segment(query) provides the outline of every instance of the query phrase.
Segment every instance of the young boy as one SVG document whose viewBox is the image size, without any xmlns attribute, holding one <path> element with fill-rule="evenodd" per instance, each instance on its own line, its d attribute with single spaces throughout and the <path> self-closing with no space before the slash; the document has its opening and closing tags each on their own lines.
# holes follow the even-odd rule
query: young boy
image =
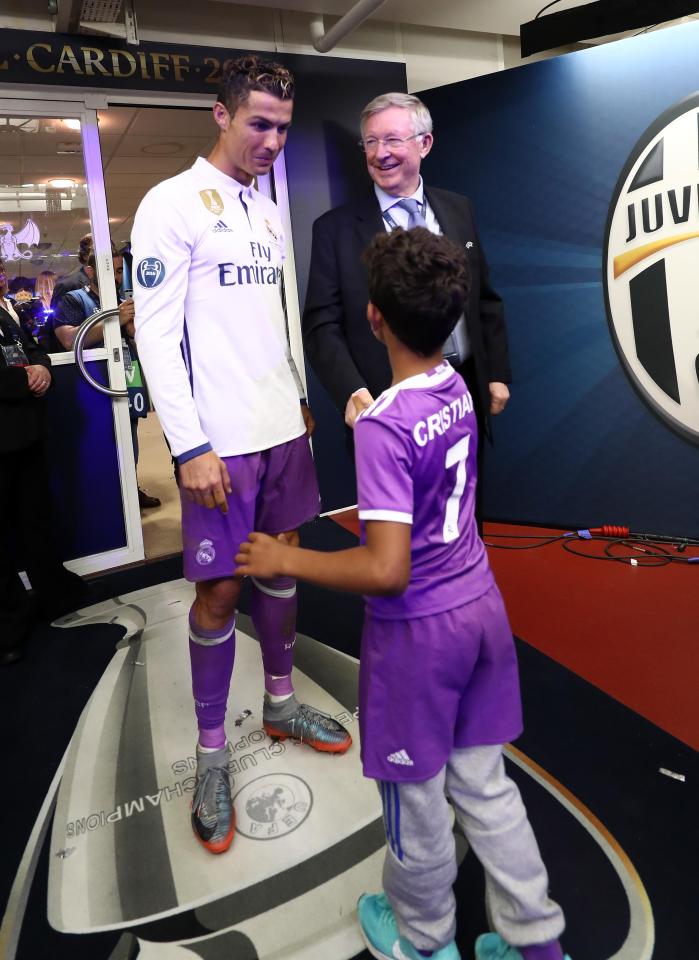
<svg viewBox="0 0 699 960">
<path fill-rule="evenodd" d="M 393 373 L 393 385 L 356 419 L 355 436 L 362 546 L 329 554 L 300 549 L 254 532 L 240 548 L 237 573 L 268 577 L 280 575 L 303 578 L 323 586 L 367 594 L 367 607 L 361 654 L 359 716 L 364 774 L 379 781 L 388 844 L 383 877 L 385 894 L 359 898 L 359 922 L 370 953 L 377 958 L 456 960 L 454 882 L 457 870 L 446 791 L 463 831 L 485 870 L 487 897 L 496 932 L 483 935 L 476 942 L 476 960 L 563 960 L 558 938 L 564 927 L 563 911 L 547 897 L 547 875 L 518 791 L 503 769 L 503 744 L 521 733 L 521 709 L 516 658 L 509 623 L 474 520 L 476 425 L 471 398 L 462 378 L 442 358 L 441 347 L 464 308 L 469 280 L 463 254 L 445 238 L 419 228 L 376 236 L 365 256 L 369 280 L 368 320 L 375 336 L 386 345 Z"/>
</svg>

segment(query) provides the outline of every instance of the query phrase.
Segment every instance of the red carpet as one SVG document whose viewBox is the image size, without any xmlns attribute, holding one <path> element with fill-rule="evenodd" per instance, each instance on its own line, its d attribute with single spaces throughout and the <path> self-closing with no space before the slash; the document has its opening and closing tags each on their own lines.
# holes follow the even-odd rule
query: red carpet
<svg viewBox="0 0 699 960">
<path fill-rule="evenodd" d="M 514 634 L 690 746 L 699 750 L 699 697 L 696 690 L 699 673 L 699 565 L 668 564 L 662 567 L 633 567 L 627 564 L 588 560 L 570 555 L 558 543 L 525 552 L 489 549 L 491 563 L 505 600 Z M 562 531 L 497 524 L 485 524 L 485 541 L 489 534 L 556 534 Z M 358 534 L 356 509 L 333 517 L 342 527 Z M 603 552 L 600 543 L 589 543 L 590 552 Z M 697 556 L 698 550 L 689 548 L 682 556 Z M 522 540 L 497 540 L 501 543 L 522 544 Z"/>
</svg>

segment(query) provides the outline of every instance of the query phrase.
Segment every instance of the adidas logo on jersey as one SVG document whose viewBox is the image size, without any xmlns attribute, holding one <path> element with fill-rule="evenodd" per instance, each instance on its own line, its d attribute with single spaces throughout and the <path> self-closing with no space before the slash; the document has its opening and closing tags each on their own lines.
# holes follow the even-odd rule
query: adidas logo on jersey
<svg viewBox="0 0 699 960">
<path fill-rule="evenodd" d="M 220 219 L 213 227 L 213 233 L 233 232 L 233 230 L 229 227 Z"/>
<path fill-rule="evenodd" d="M 414 761 L 411 759 L 406 751 L 403 749 L 387 756 L 387 761 L 396 764 L 410 766 L 414 765 Z"/>
</svg>

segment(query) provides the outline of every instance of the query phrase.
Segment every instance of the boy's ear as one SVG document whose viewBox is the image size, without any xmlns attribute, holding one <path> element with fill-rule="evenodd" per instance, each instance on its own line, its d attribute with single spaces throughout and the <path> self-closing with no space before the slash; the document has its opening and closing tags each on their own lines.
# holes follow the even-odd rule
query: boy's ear
<svg viewBox="0 0 699 960">
<path fill-rule="evenodd" d="M 367 318 L 373 334 L 380 342 L 384 343 L 384 319 L 379 309 L 369 300 L 367 307 Z"/>
</svg>

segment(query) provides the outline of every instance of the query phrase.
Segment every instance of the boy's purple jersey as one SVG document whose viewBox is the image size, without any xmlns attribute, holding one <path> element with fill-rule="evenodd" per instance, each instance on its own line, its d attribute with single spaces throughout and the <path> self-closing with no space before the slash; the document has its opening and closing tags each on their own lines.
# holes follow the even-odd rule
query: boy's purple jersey
<svg viewBox="0 0 699 960">
<path fill-rule="evenodd" d="M 357 420 L 354 428 L 362 543 L 365 541 L 365 521 L 376 520 L 411 524 L 411 578 L 405 593 L 396 597 L 367 597 L 367 604 L 372 616 L 391 619 L 422 617 L 456 608 L 483 595 L 494 583 L 482 539 L 478 533 L 474 513 L 476 479 L 477 429 L 471 397 L 462 377 L 445 361 L 426 373 L 416 375 L 386 390 Z"/>
</svg>

